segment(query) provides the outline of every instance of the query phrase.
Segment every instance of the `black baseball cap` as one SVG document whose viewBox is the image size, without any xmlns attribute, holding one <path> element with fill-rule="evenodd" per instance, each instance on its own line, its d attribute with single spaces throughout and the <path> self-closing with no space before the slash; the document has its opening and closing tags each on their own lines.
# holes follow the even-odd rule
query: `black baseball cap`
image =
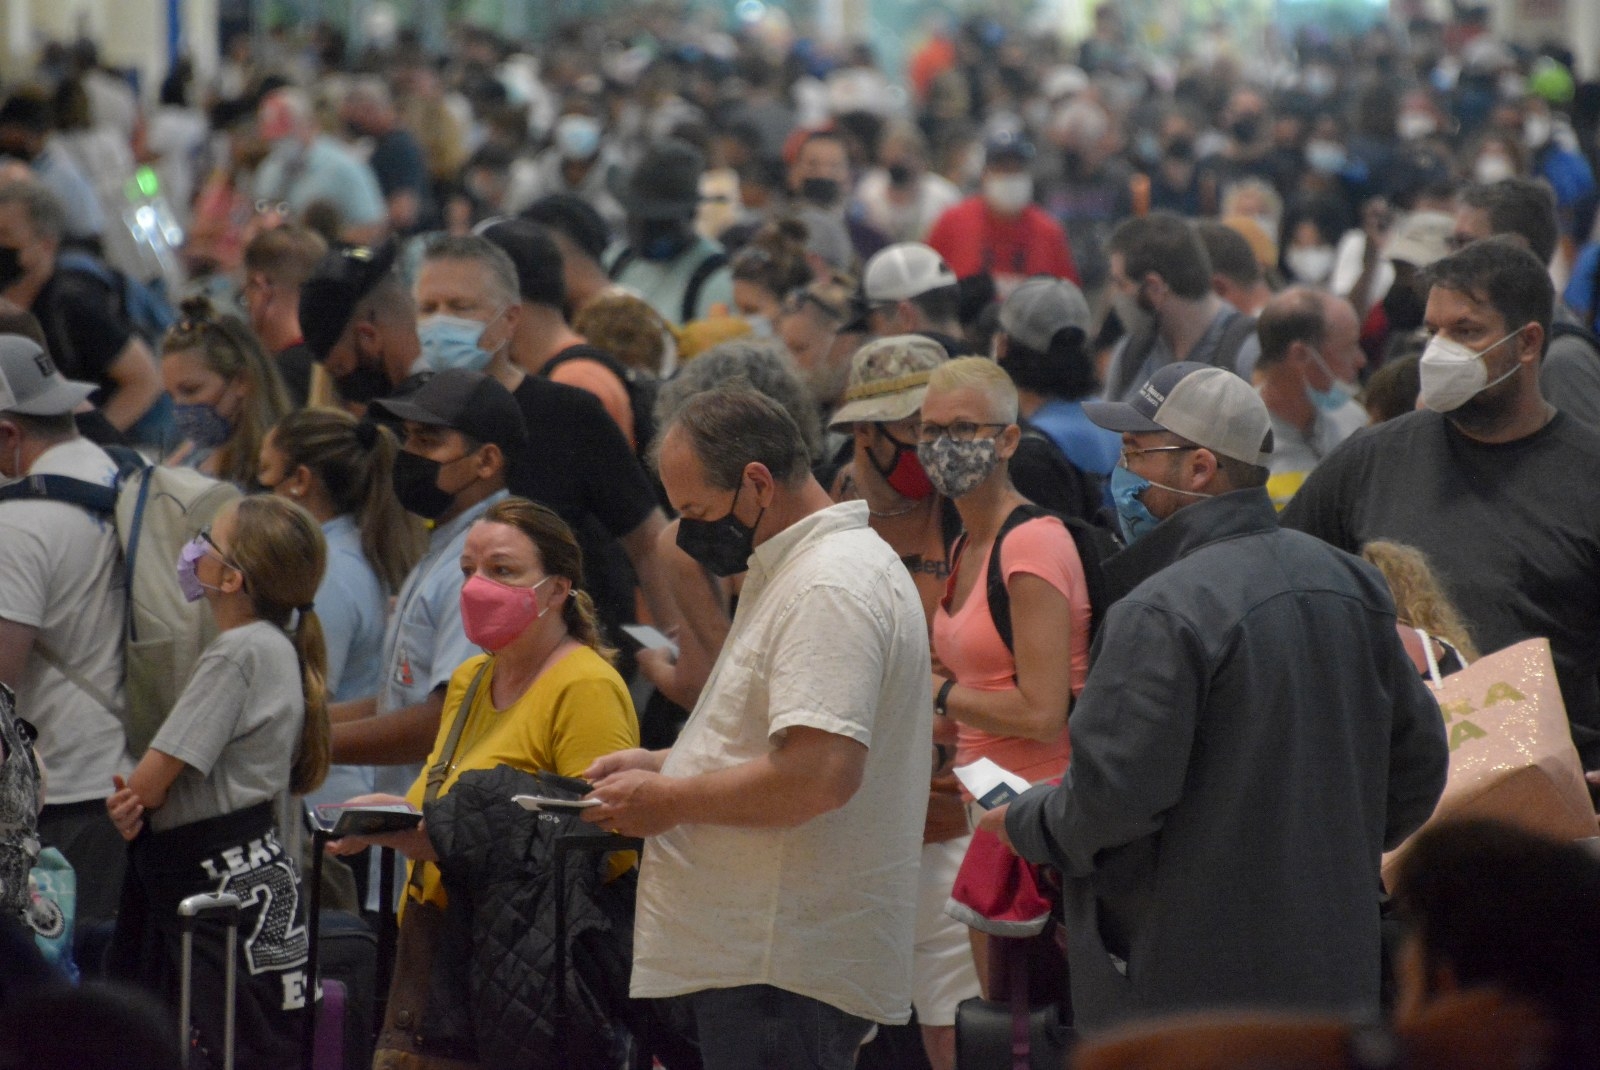
<svg viewBox="0 0 1600 1070">
<path fill-rule="evenodd" d="M 432 376 L 418 389 L 402 397 L 371 402 L 371 409 L 399 420 L 450 428 L 482 443 L 493 443 L 507 451 L 527 445 L 528 437 L 523 415 L 511 393 L 495 379 L 481 373 L 451 368 Z"/>
<path fill-rule="evenodd" d="M 511 260 L 517 272 L 519 293 L 523 301 L 559 309 L 564 306 L 566 298 L 565 278 L 561 253 L 546 228 L 528 219 L 501 217 L 478 224 L 475 232 L 504 251 Z"/>
<path fill-rule="evenodd" d="M 358 303 L 372 291 L 394 268 L 398 247 L 393 241 L 377 247 L 357 246 L 335 249 L 322 258 L 302 287 L 299 305 L 299 316 L 305 343 L 317 361 L 325 360 L 344 332 Z"/>
</svg>

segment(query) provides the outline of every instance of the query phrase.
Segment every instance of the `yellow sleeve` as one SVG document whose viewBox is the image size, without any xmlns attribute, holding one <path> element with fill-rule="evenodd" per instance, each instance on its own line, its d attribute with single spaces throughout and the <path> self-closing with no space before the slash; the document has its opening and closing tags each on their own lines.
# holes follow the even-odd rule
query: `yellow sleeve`
<svg viewBox="0 0 1600 1070">
<path fill-rule="evenodd" d="M 600 756 L 639 746 L 638 720 L 629 693 L 613 673 L 577 676 L 563 686 L 557 699 L 551 722 L 550 752 L 558 775 L 578 777 Z"/>
</svg>

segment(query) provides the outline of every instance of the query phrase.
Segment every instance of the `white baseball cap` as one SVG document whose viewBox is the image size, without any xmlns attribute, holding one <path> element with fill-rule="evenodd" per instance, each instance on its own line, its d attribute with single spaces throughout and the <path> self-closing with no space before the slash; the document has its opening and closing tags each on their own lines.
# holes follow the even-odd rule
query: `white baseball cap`
<svg viewBox="0 0 1600 1070">
<path fill-rule="evenodd" d="M 0 411 L 35 416 L 53 416 L 71 413 L 97 389 L 95 384 L 70 380 L 61 375 L 48 353 L 32 340 L 22 335 L 0 334 Z"/>
<path fill-rule="evenodd" d="M 906 242 L 891 245 L 878 252 L 867 262 L 863 277 L 863 292 L 869 305 L 908 300 L 934 290 L 957 285 L 957 276 L 938 252 L 923 243 Z"/>
</svg>

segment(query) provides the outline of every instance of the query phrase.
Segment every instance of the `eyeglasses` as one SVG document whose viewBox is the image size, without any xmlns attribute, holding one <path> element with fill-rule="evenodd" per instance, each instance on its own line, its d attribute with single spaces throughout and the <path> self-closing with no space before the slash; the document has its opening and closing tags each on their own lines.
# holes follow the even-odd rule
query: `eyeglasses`
<svg viewBox="0 0 1600 1070">
<path fill-rule="evenodd" d="M 1160 447 L 1134 448 L 1133 449 L 1125 448 L 1120 451 L 1120 462 L 1122 467 L 1127 468 L 1129 460 L 1134 457 L 1150 453 L 1181 451 L 1189 451 L 1201 448 L 1197 446 L 1162 446 Z"/>
<path fill-rule="evenodd" d="M 923 422 L 918 430 L 917 441 L 922 444 L 930 444 L 942 438 L 947 438 L 957 442 L 970 442 L 977 438 L 980 432 L 987 429 L 1003 429 L 1011 425 L 1001 422 L 978 423 L 967 421 L 958 421 L 950 424 L 939 424 Z"/>
</svg>

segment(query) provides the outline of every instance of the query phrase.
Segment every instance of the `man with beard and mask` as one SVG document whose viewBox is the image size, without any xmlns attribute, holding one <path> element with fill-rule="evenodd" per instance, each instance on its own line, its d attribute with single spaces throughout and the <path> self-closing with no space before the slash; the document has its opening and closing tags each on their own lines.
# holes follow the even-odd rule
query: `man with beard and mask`
<svg viewBox="0 0 1600 1070">
<path fill-rule="evenodd" d="M 914 125 L 898 123 L 886 131 L 879 149 L 880 166 L 867 172 L 858 186 L 857 197 L 862 206 L 865 220 L 894 242 L 921 241 L 943 212 L 961 200 L 960 190 L 946 178 L 927 169 L 927 142 Z"/>
<path fill-rule="evenodd" d="M 1321 291 L 1299 286 L 1274 296 L 1256 323 L 1262 350 L 1256 373 L 1258 390 L 1271 418 L 1275 446 L 1267 466 L 1272 474 L 1266 486 L 1276 508 L 1283 509 L 1314 468 L 1337 446 L 1368 423 L 1368 412 L 1354 399 L 1359 389 L 1357 375 L 1366 362 L 1358 343 L 1358 325 L 1353 309 L 1346 300 Z"/>
<path fill-rule="evenodd" d="M 612 182 L 612 191 L 627 213 L 627 242 L 612 258 L 607 269 L 614 282 L 640 296 L 670 324 L 679 325 L 708 317 L 716 307 L 731 308 L 733 301 L 732 275 L 722 246 L 695 233 L 693 224 L 700 201 L 699 182 L 705 159 L 693 144 L 671 137 L 651 147 L 625 180 Z"/>
<path fill-rule="evenodd" d="M 797 147 L 789 175 L 791 203 L 825 212 L 843 223 L 858 261 L 866 261 L 888 244 L 888 239 L 877 228 L 857 217 L 851 209 L 853 186 L 849 154 L 844 139 L 830 129 L 808 133 Z"/>
<path fill-rule="evenodd" d="M 1600 768 L 1600 496 L 1591 474 L 1600 463 L 1600 433 L 1557 410 L 1541 395 L 1538 369 L 1547 347 L 1554 293 L 1546 266 L 1516 241 L 1500 236 L 1473 243 L 1429 268 L 1426 325 L 1432 336 L 1421 358 L 1421 409 L 1353 436 L 1314 471 L 1284 513 L 1283 522 L 1353 553 L 1376 538 L 1408 544 L 1426 552 L 1449 600 L 1459 609 L 1479 648 L 1491 652 L 1532 636 L 1548 637 L 1575 744 L 1587 770 Z"/>
<path fill-rule="evenodd" d="M 1040 786 L 985 814 L 978 827 L 1008 838 L 1023 859 L 1058 866 L 1063 876 L 1072 1008 L 1085 1035 L 1137 1018 L 1231 1006 L 1375 1016 L 1380 1003 L 1380 857 L 1428 819 L 1444 786 L 1449 754 L 1438 707 L 1399 640 L 1394 603 L 1382 575 L 1369 564 L 1294 531 L 1282 530 L 1264 487 L 1273 440 L 1267 407 L 1247 382 L 1219 368 L 1182 361 L 1162 368 L 1128 402 L 1087 404 L 1090 419 L 1122 435 L 1123 457 L 1111 484 L 1128 549 L 1104 562 L 1112 595 L 1095 642 L 1096 657 L 1069 719 L 1071 765 L 1059 786 Z"/>
<path fill-rule="evenodd" d="M 673 619 L 673 604 L 659 572 L 654 548 L 665 522 L 647 476 L 627 440 L 594 393 L 529 373 L 512 359 L 524 315 L 516 266 L 504 250 L 483 236 L 441 237 L 430 242 L 424 252 L 414 290 L 421 354 L 415 370 L 437 372 L 459 368 L 487 374 L 512 395 L 528 431 L 528 448 L 508 450 L 506 481 L 511 493 L 547 504 L 572 527 L 586 555 L 586 586 L 609 629 L 634 619 L 634 573 L 658 622 Z"/>
<path fill-rule="evenodd" d="M 1156 370 L 1181 360 L 1229 369 L 1248 381 L 1259 353 L 1254 319 L 1225 303 L 1212 291 L 1212 263 L 1192 224 L 1169 212 L 1153 212 L 1148 216 L 1126 220 L 1112 235 L 1109 246 L 1111 303 L 1126 332 L 1112 353 L 1106 376 L 1106 398 L 1120 401 L 1132 398 Z"/>
<path fill-rule="evenodd" d="M 346 96 L 341 114 L 349 131 L 358 138 L 371 139 L 371 151 L 367 163 L 385 200 L 389 226 L 395 234 L 412 234 L 436 216 L 424 151 L 413 133 L 402 126 L 389 89 L 381 78 L 371 77 L 358 80 Z"/>
<path fill-rule="evenodd" d="M 1485 186 L 1471 186 L 1460 193 L 1451 241 L 1454 248 L 1500 234 L 1524 243 L 1540 262 L 1550 264 L 1558 248 L 1560 232 L 1555 198 L 1549 186 L 1539 180 L 1512 178 Z M 1600 350 L 1595 337 L 1565 301 L 1558 299 L 1552 316 L 1551 337 L 1540 370 L 1540 386 L 1546 398 L 1560 410 L 1594 427 L 1600 428 Z"/>
<path fill-rule="evenodd" d="M 308 405 L 316 357 L 305 342 L 299 312 L 301 290 L 328 251 L 324 238 L 308 228 L 292 224 L 264 230 L 251 240 L 244 252 L 245 280 L 242 295 L 250 328 L 273 359 L 297 408 Z"/>
<path fill-rule="evenodd" d="M 984 273 L 992 275 L 1002 298 L 1028 277 L 1040 274 L 1080 281 L 1062 226 L 1034 202 L 1033 180 L 1030 171 L 1034 155 L 1034 147 L 1019 134 L 992 136 L 986 144 L 980 192 L 946 211 L 930 231 L 926 243 L 941 254 L 960 279 Z"/>
<path fill-rule="evenodd" d="M 526 449 L 528 438 L 520 410 L 508 391 L 486 374 L 453 368 L 433 376 L 420 389 L 401 398 L 373 402 L 373 411 L 403 424 L 403 441 L 393 469 L 394 489 L 403 508 L 432 523 L 427 549 L 398 592 L 385 634 L 382 683 L 376 696 L 330 706 L 332 759 L 336 764 L 377 765 L 376 792 L 404 795 L 436 741 L 447 686 L 456 668 L 479 651 L 462 628 L 460 606 L 463 578 L 459 559 L 470 527 L 491 505 L 505 498 L 508 458 Z"/>
<path fill-rule="evenodd" d="M 609 175 L 621 164 L 620 156 L 605 142 L 603 120 L 587 106 L 571 105 L 557 120 L 551 132 L 551 145 L 531 161 L 520 161 L 514 167 L 504 204 L 507 212 L 515 213 L 545 197 L 563 195 L 578 197 L 593 207 L 609 227 L 620 229 L 625 226 L 626 212 L 608 186 Z"/>
<path fill-rule="evenodd" d="M 917 587 L 930 628 L 949 575 L 949 553 L 961 530 L 961 518 L 950 501 L 935 490 L 917 455 L 921 405 L 930 373 L 948 358 L 940 347 L 917 335 L 878 339 L 863 346 L 854 357 L 845 401 L 831 425 L 853 435 L 853 457 L 836 490 L 838 500 L 863 499 L 869 507 L 869 524 L 898 554 Z M 966 928 L 943 910 L 970 840 L 968 818 L 947 760 L 934 770 L 924 828 L 913 966 L 913 1001 L 925 1051 L 934 1070 L 950 1070 L 954 1065 L 954 1016 L 960 1000 L 980 994 Z M 936 731 L 934 741 L 953 756 L 954 726 L 946 722 L 944 732 Z"/>
<path fill-rule="evenodd" d="M 160 445 L 169 411 L 161 404 L 162 384 L 152 353 L 122 313 L 117 296 L 104 282 L 85 271 L 62 267 L 59 257 L 67 223 L 60 203 L 44 185 L 30 178 L 0 182 L 0 296 L 34 315 L 45 337 L 45 349 L 69 378 L 96 383 L 97 389 L 91 399 L 113 427 L 134 441 Z"/>
<path fill-rule="evenodd" d="M 716 576 L 746 572 L 737 614 L 694 711 L 670 751 L 627 750 L 600 759 L 583 775 L 595 784 L 585 822 L 651 840 L 640 870 L 631 988 L 635 998 L 689 997 L 707 1070 L 795 1067 L 849 1070 L 873 1023 L 900 1024 L 909 1020 L 917 885 L 932 747 L 927 626 L 916 587 L 895 551 L 870 528 L 867 502 L 834 503 L 811 475 L 804 435 L 779 404 L 749 388 L 723 387 L 691 398 L 667 426 L 658 452 L 661 481 L 681 517 L 677 545 Z"/>
<path fill-rule="evenodd" d="M 259 137 L 271 147 L 254 174 L 252 195 L 271 203 L 286 203 L 298 215 L 317 202 L 327 202 L 338 211 L 341 239 L 354 244 L 372 244 L 382 240 L 388 229 L 388 209 L 373 170 L 330 137 L 319 131 L 308 94 L 297 88 L 279 88 L 266 95 L 259 106 L 257 122 Z"/>
<path fill-rule="evenodd" d="M 322 258 L 302 287 L 299 303 L 299 318 L 307 348 L 330 375 L 344 405 L 357 411 L 397 391 L 410 375 L 421 354 L 413 298 L 395 268 L 397 246 L 392 241 L 375 249 L 362 246 L 334 250 Z"/>
</svg>

